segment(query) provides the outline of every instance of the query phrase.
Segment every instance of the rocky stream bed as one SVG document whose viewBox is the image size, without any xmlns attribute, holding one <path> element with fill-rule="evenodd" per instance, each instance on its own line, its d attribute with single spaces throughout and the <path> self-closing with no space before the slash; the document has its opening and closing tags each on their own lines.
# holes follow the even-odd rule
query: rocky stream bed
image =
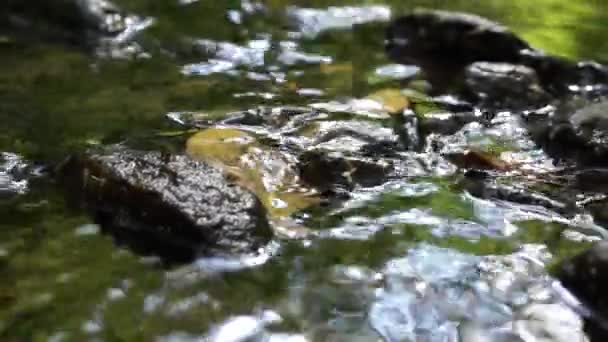
<svg viewBox="0 0 608 342">
<path fill-rule="evenodd" d="M 13 0 L 0 7 L 2 77 L 12 85 L 0 87 L 0 116 L 5 129 L 0 132 L 0 235 L 0 270 L 5 280 L 0 286 L 0 338 L 4 341 L 201 341 L 217 342 L 322 341 L 604 341 L 608 331 L 608 295 L 603 293 L 608 262 L 608 142 L 608 67 L 600 62 L 544 51 L 503 24 L 466 12 L 378 5 L 309 7 L 243 0 L 217 6 L 200 1 L 171 1 L 172 5 L 121 1 L 122 7 L 101 0 L 67 1 L 25 7 Z"/>
</svg>

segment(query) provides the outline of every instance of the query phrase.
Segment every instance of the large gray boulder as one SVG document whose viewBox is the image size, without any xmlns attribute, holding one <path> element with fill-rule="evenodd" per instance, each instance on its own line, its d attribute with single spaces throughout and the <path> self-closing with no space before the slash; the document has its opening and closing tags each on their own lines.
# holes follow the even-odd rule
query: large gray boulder
<svg viewBox="0 0 608 342">
<path fill-rule="evenodd" d="M 146 241 L 167 251 L 189 256 L 215 253 L 245 253 L 254 251 L 268 242 L 273 235 L 267 221 L 266 211 L 259 199 L 250 191 L 229 181 L 221 170 L 183 155 L 170 155 L 159 152 L 135 151 L 117 145 L 69 158 L 61 167 L 61 176 L 71 193 L 95 213 L 97 218 L 116 236 L 141 242 Z"/>
</svg>

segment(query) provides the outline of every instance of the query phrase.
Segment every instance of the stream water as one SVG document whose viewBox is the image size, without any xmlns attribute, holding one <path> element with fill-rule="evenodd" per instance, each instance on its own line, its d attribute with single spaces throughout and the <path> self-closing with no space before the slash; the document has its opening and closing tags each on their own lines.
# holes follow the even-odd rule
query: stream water
<svg viewBox="0 0 608 342">
<path fill-rule="evenodd" d="M 383 46 L 384 30 L 390 18 L 417 6 L 468 11 L 502 22 L 535 46 L 557 55 L 608 62 L 608 9 L 603 1 L 516 0 L 510 1 L 324 1 L 235 1 L 122 0 L 115 3 L 143 17 L 132 30 L 144 29 L 136 43 L 114 41 L 90 53 L 62 44 L 42 42 L 8 32 L 0 36 L 0 297 L 0 340 L 5 341 L 514 341 L 578 341 L 582 336 L 582 321 L 548 273 L 546 268 L 601 238 L 603 230 L 585 213 L 569 218 L 551 206 L 537 206 L 474 197 L 458 185 L 459 173 L 448 161 L 421 162 L 435 158 L 426 150 L 403 156 L 420 162 L 404 163 L 406 177 L 378 185 L 354 188 L 349 200 L 337 207 L 308 209 L 294 215 L 317 235 L 275 241 L 262 256 L 238 259 L 199 259 L 192 264 L 165 268 L 156 257 L 139 255 L 115 242 L 83 212 L 67 205 L 60 190 L 44 173 L 42 165 L 57 162 L 71 152 L 88 146 L 129 140 L 144 148 L 183 151 L 188 136 L 170 113 L 198 112 L 216 116 L 259 106 L 308 105 L 356 113 L 351 101 L 383 89 L 403 88 L 403 79 L 411 79 L 407 87 L 424 91 L 417 66 L 396 65 L 386 57 Z M 443 141 L 450 147 L 490 146 L 531 170 L 551 169 L 552 163 L 507 113 L 500 113 L 494 127 L 472 124 Z M 373 116 L 364 108 L 366 120 L 382 123 L 383 115 Z"/>
</svg>

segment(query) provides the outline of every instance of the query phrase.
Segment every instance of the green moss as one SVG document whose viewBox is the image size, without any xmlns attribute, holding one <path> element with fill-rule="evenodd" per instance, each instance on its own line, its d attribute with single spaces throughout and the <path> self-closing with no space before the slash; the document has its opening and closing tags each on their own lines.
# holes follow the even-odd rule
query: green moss
<svg viewBox="0 0 608 342">
<path fill-rule="evenodd" d="M 177 1 L 115 0 L 119 4 L 138 13 L 155 17 L 157 23 L 143 34 L 141 44 L 153 57 L 140 60 L 98 60 L 79 50 L 65 46 L 23 41 L 22 37 L 0 34 L 0 151 L 13 151 L 32 159 L 53 160 L 86 146 L 127 140 L 141 146 L 182 152 L 186 136 L 164 117 L 168 111 L 196 111 L 217 118 L 228 112 L 263 104 L 291 105 L 364 96 L 382 88 L 404 88 L 418 115 L 438 109 L 429 103 L 423 82 L 404 84 L 372 78 L 375 68 L 390 62 L 384 53 L 383 37 L 386 24 L 365 24 L 352 31 L 331 31 L 301 43 L 304 51 L 333 57 L 333 64 L 285 67 L 288 82 L 254 81 L 238 76 L 216 75 L 190 78 L 181 74 L 181 65 L 205 60 L 200 52 L 193 51 L 190 39 L 204 38 L 242 43 L 270 32 L 275 42 L 287 39 L 293 24 L 284 15 L 285 5 L 324 7 L 331 5 L 389 4 L 395 16 L 419 6 L 470 11 L 504 23 L 533 44 L 549 52 L 578 59 L 608 60 L 607 30 L 608 2 L 543 0 L 534 1 L 402 0 L 277 0 L 265 1 L 269 13 L 244 16 L 244 25 L 232 25 L 225 14 L 227 9 L 240 9 L 240 1 L 199 1 L 187 6 L 179 6 Z M 353 264 L 379 268 L 390 258 L 404 255 L 408 248 L 423 242 L 480 255 L 509 253 L 526 243 L 546 244 L 556 263 L 588 247 L 589 243 L 572 241 L 564 237 L 565 225 L 537 221 L 519 222 L 517 234 L 500 240 L 483 237 L 474 241 L 455 236 L 438 238 L 427 226 L 401 225 L 387 228 L 365 241 L 322 239 L 307 245 L 285 242 L 281 253 L 261 268 L 198 280 L 188 284 L 170 281 L 165 271 L 140 262 L 140 257 L 117 246 L 107 234 L 76 236 L 75 229 L 82 224 L 91 222 L 91 218 L 66 206 L 61 195 L 52 186 L 36 184 L 28 195 L 15 198 L 0 198 L 0 277 L 0 341 L 43 341 L 62 330 L 72 342 L 92 339 L 81 331 L 83 323 L 99 314 L 105 325 L 98 338 L 110 341 L 147 341 L 176 330 L 203 335 L 208 327 L 232 315 L 249 314 L 255 307 L 276 307 L 290 300 L 289 292 L 299 285 L 310 291 L 328 286 L 328 269 L 337 264 Z M 393 211 L 404 211 L 412 208 L 429 209 L 431 214 L 442 218 L 475 220 L 473 209 L 452 178 L 419 178 L 438 185 L 439 191 L 420 197 L 406 197 L 388 193 L 366 207 L 332 216 L 324 209 L 311 210 L 310 225 L 318 230 L 336 226 L 351 216 L 379 217 Z M 171 317 L 166 308 L 203 291 L 222 305 L 202 304 Z M 317 320 L 329 319 L 336 292 L 326 292 L 321 298 Z M 143 312 L 144 300 L 153 293 L 166 299 L 158 311 Z M 107 291 L 127 280 L 131 283 L 124 298 L 108 301 Z M 495 154 L 515 149 L 511 141 L 493 141 L 485 146 Z M 296 89 L 313 87 L 326 93 L 314 99 L 298 96 Z M 305 330 L 305 318 L 287 317 L 289 330 Z M 250 91 L 274 93 L 275 99 L 233 96 Z M 329 120 L 349 120 L 355 116 L 348 113 L 335 113 Z M 170 57 L 161 50 L 175 52 Z"/>
</svg>

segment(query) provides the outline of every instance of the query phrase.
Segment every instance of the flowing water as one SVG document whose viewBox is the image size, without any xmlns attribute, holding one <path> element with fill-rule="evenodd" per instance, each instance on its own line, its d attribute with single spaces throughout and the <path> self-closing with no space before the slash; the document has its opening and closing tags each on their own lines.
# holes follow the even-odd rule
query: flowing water
<svg viewBox="0 0 608 342">
<path fill-rule="evenodd" d="M 277 241 L 261 256 L 235 260 L 201 259 L 190 265 L 166 268 L 154 257 L 138 255 L 116 243 L 82 211 L 67 206 L 58 187 L 38 168 L 86 146 L 131 140 L 146 148 L 182 151 L 187 137 L 169 113 L 202 112 L 217 116 L 262 105 L 315 105 L 349 111 L 347 101 L 399 85 L 398 80 L 417 76 L 416 66 L 396 66 L 386 58 L 383 47 L 384 28 L 390 18 L 415 6 L 464 10 L 503 22 L 534 45 L 559 56 L 608 62 L 608 9 L 603 1 L 514 0 L 510 1 L 325 1 L 235 1 L 121 0 L 116 3 L 144 18 L 132 30 L 144 29 L 136 43 L 117 40 L 91 54 L 66 45 L 36 41 L 10 32 L 0 36 L 0 227 L 0 339 L 4 341 L 522 341 L 576 341 L 583 323 L 545 269 L 564 257 L 580 251 L 602 236 L 602 230 L 586 214 L 568 218 L 551 206 L 536 206 L 474 197 L 460 187 L 456 170 L 447 161 L 406 163 L 408 177 L 373 186 L 356 188 L 350 199 L 338 207 L 310 209 L 295 215 L 316 234 Z M 507 113 L 492 127 L 471 124 L 446 143 L 453 148 L 491 144 L 531 169 L 552 168 L 545 155 L 533 145 Z M 420 161 L 433 157 L 422 152 L 405 156 Z"/>
</svg>

